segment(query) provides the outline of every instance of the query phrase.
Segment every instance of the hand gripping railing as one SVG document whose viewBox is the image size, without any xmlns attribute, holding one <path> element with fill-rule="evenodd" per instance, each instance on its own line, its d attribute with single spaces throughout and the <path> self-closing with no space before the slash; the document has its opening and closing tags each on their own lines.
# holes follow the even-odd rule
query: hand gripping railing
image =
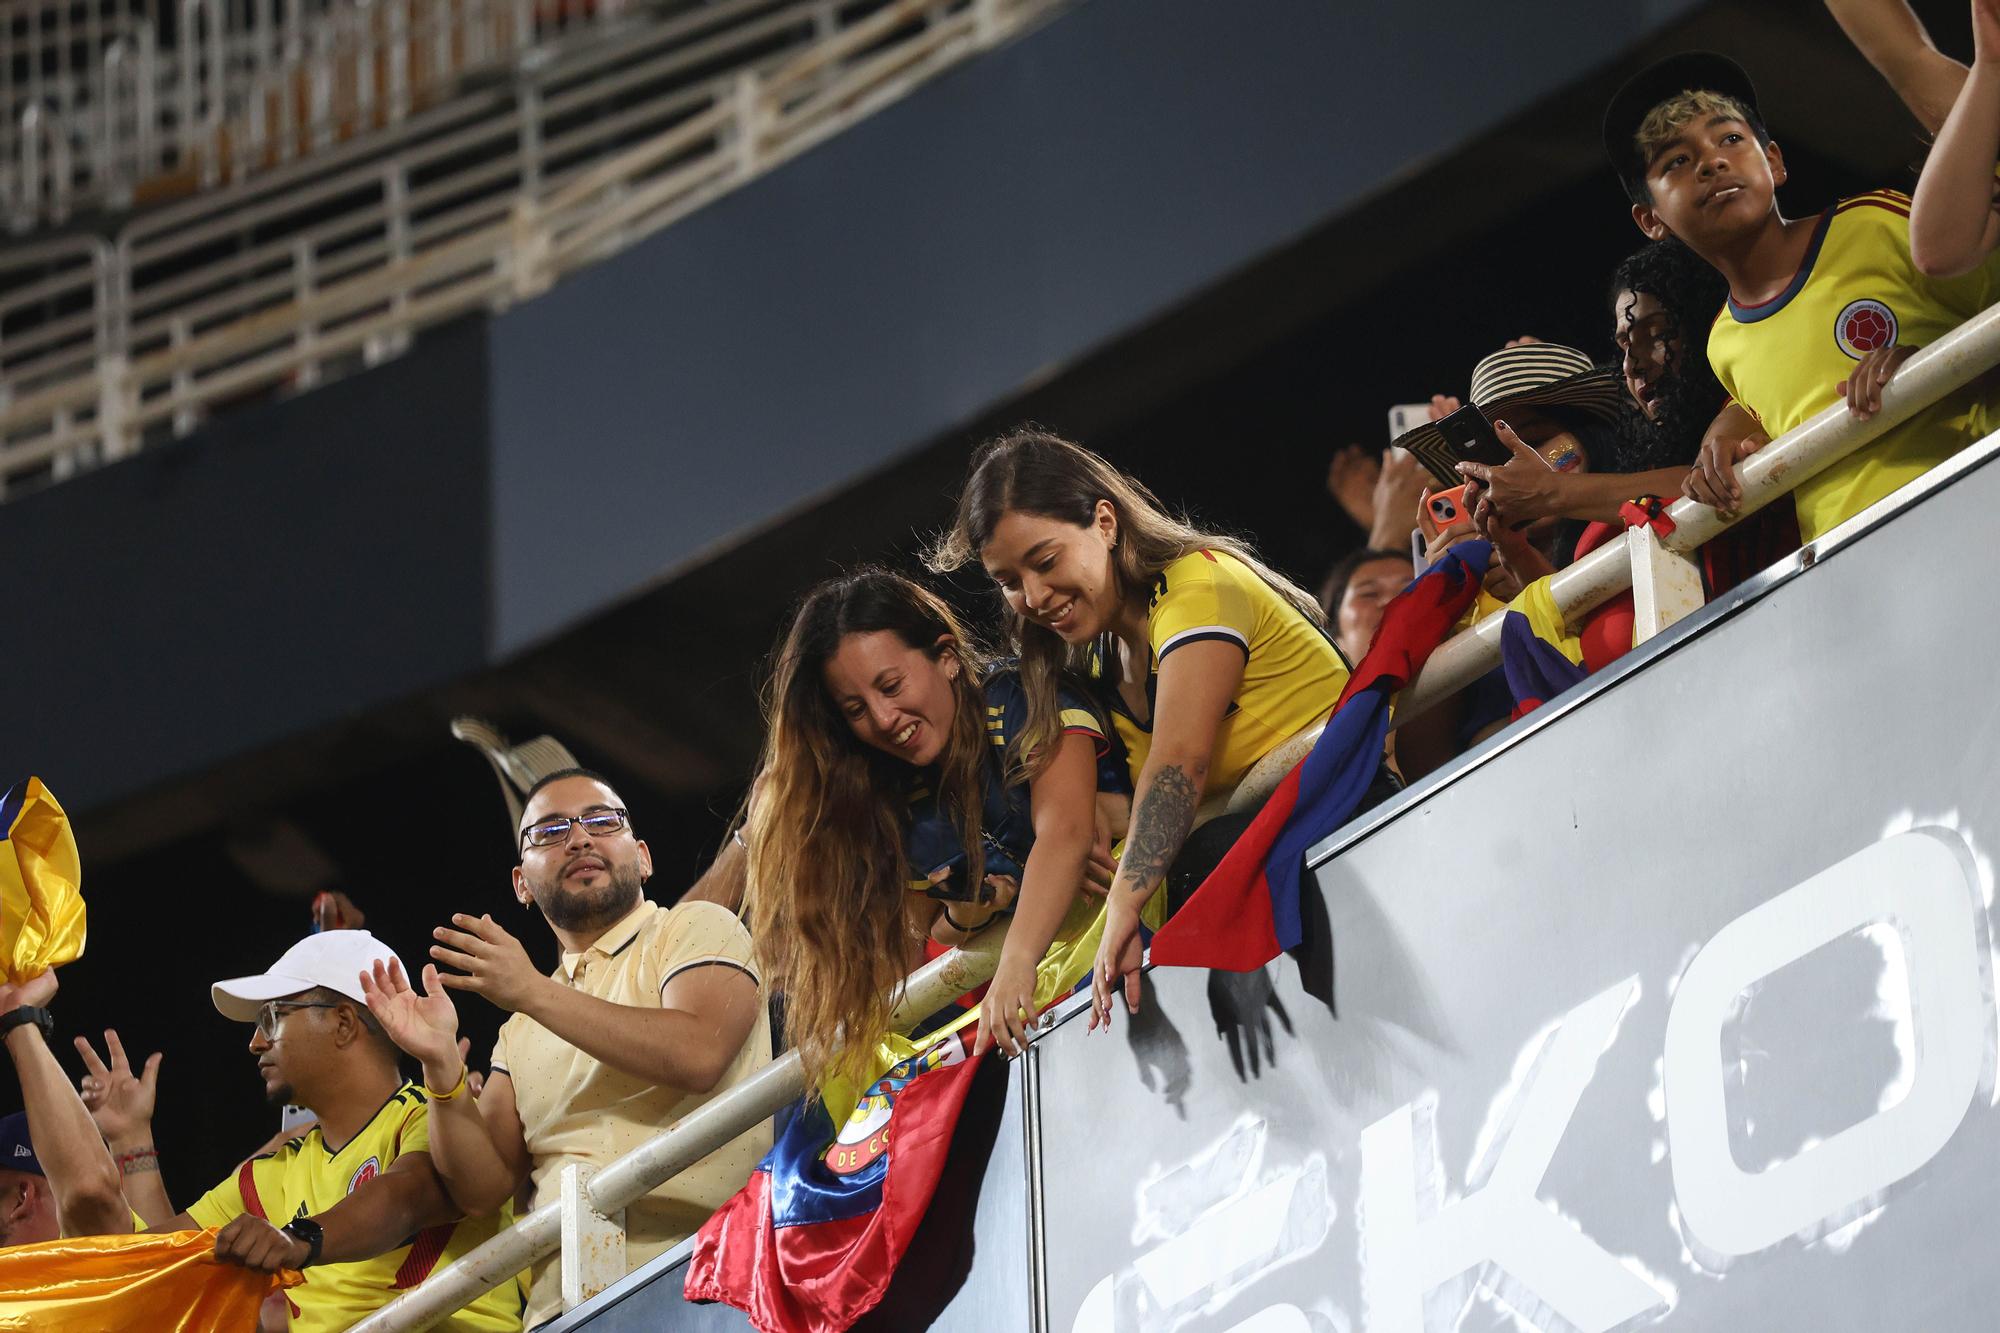
<svg viewBox="0 0 2000 1333">
<path fill-rule="evenodd" d="M 1883 392 L 1882 409 L 1864 422 L 1836 404 L 1774 441 L 1738 468 L 1745 516 L 1779 498 L 1936 401 L 2000 365 L 2000 308 L 1995 306 L 1910 358 Z M 1700 583 L 1687 554 L 1732 525 L 1710 507 L 1683 499 L 1669 509 L 1676 531 L 1663 541 L 1643 526 L 1629 531 L 1624 546 L 1607 545 L 1552 576 L 1551 595 L 1570 618 L 1584 614 L 1627 588 L 1635 589 L 1637 638 L 1649 637 L 1700 604 Z M 589 1179 L 583 1192 L 597 1214 L 613 1214 L 801 1095 L 804 1075 L 792 1052 Z M 562 1204 L 544 1205 L 408 1294 L 355 1325 L 355 1333 L 381 1333 L 418 1328 L 502 1282 L 561 1243 Z M 1440 647 L 1397 705 L 1398 720 L 1408 720 L 1496 665 L 1501 616 L 1495 614 Z M 899 1028 L 990 978 L 1004 935 L 995 929 L 911 975 L 895 1014 Z M 1263 781 L 1254 769 L 1245 786 Z"/>
<path fill-rule="evenodd" d="M 1865 422 L 1854 417 L 1843 402 L 1830 407 L 1763 448 L 1736 469 L 1744 497 L 1738 518 L 1751 514 L 1871 442 L 1931 404 L 2000 365 L 2000 305 L 1978 315 L 1910 358 L 1883 390 L 1881 410 Z M 1703 605 L 1702 582 L 1691 553 L 1735 523 L 1708 506 L 1683 498 L 1667 509 L 1676 529 L 1663 539 L 1645 525 L 1628 529 L 1622 543 L 1608 542 L 1551 576 L 1550 594 L 1573 628 L 1582 616 L 1629 588 L 1635 595 L 1635 647 Z M 1391 725 L 1402 725 L 1473 682 L 1499 662 L 1503 612 L 1490 615 L 1437 648 L 1416 680 L 1398 694 Z M 1227 803 L 1230 811 L 1256 810 L 1317 739 L 1320 727 L 1290 739 L 1250 769 Z"/>
<path fill-rule="evenodd" d="M 742 1082 L 722 1092 L 659 1135 L 588 1177 L 576 1202 L 598 1216 L 612 1216 L 802 1096 L 806 1081 L 797 1051 L 787 1053 Z M 535 1261 L 563 1246 L 565 1202 L 550 1202 L 521 1217 L 515 1224 L 431 1276 L 421 1285 L 351 1326 L 350 1333 L 396 1333 L 423 1328 L 508 1280 Z M 904 981 L 890 1023 L 898 1032 L 992 978 L 1005 935 L 1004 922 L 916 971 Z M 598 1283 L 575 1292 L 574 1274 L 565 1271 L 565 1304 L 573 1307 L 602 1287 Z M 622 1266 L 608 1280 L 623 1275 Z"/>
<path fill-rule="evenodd" d="M 2000 365 L 2000 305 L 1985 311 L 1909 358 L 1882 391 L 1882 408 L 1868 420 L 1856 419 L 1843 402 L 1830 407 L 1768 444 L 1736 469 L 1743 495 L 1740 515 L 1749 515 L 1860 449 L 1930 405 Z M 1667 509 L 1675 530 L 1663 539 L 1644 526 L 1628 529 L 1623 544 L 1607 543 L 1552 576 L 1549 593 L 1570 624 L 1628 588 L 1635 593 L 1635 646 L 1702 605 L 1701 582 L 1690 553 L 1733 524 L 1707 505 L 1683 498 Z M 1399 697 L 1395 721 L 1403 723 L 1466 686 L 1499 663 L 1503 613 L 1494 613 L 1438 648 L 1418 677 Z"/>
</svg>

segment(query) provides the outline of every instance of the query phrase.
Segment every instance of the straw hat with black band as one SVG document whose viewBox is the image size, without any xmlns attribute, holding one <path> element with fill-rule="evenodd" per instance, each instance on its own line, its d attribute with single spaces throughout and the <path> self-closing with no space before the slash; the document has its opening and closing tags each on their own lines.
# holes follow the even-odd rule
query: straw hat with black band
<svg viewBox="0 0 2000 1333">
<path fill-rule="evenodd" d="M 1639 129 L 1652 109 L 1687 91 L 1704 90 L 1722 94 L 1743 105 L 1759 135 L 1767 135 L 1759 110 L 1755 88 L 1745 70 L 1730 58 L 1714 52 L 1693 51 L 1662 58 L 1629 79 L 1610 100 L 1603 118 L 1602 131 L 1606 152 L 1632 203 L 1644 204 L 1649 197 L 1645 182 L 1647 163 L 1640 158 L 1636 140 Z"/>
<path fill-rule="evenodd" d="M 1552 408 L 1576 412 L 1607 422 L 1617 419 L 1627 399 L 1620 370 L 1615 366 L 1594 367 L 1585 352 L 1551 343 L 1531 343 L 1503 349 L 1482 359 L 1471 374 L 1470 400 L 1488 420 L 1505 419 L 1506 409 L 1514 407 Z M 1401 436 L 1393 443 L 1422 457 L 1444 449 L 1447 443 L 1435 424 L 1427 423 Z"/>
</svg>

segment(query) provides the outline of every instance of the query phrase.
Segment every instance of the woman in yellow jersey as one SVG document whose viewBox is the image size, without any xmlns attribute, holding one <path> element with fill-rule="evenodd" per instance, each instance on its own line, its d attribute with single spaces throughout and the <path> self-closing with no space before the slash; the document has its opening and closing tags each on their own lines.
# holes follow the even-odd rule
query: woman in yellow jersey
<svg viewBox="0 0 2000 1333">
<path fill-rule="evenodd" d="M 885 1032 L 891 989 L 922 959 L 924 939 L 955 945 L 1005 911 L 1015 917 L 982 1008 L 976 1051 L 992 1040 L 1013 1053 L 1033 1024 L 1039 964 L 1072 919 L 1092 850 L 1100 761 L 1113 753 L 1109 737 L 1083 693 L 1063 689 L 1051 728 L 1032 744 L 1023 736 L 1028 708 L 1012 669 L 983 662 L 945 603 L 907 579 L 878 569 L 827 581 L 806 595 L 779 650 L 767 696 L 768 736 L 746 826 L 749 918 L 760 962 L 786 1001 L 786 1030 L 816 1082 L 837 1071 L 839 1036 Z M 1108 781 L 1122 787 L 1123 775 L 1113 764 Z"/>
<path fill-rule="evenodd" d="M 1127 752 L 1135 797 L 1094 976 L 1100 1015 L 1108 1016 L 1110 990 L 1122 978 L 1129 1007 L 1137 1009 L 1141 909 L 1177 868 L 1201 810 L 1218 810 L 1259 759 L 1324 719 L 1346 682 L 1347 666 L 1325 630 L 1323 611 L 1309 594 L 1269 568 L 1239 539 L 1198 529 L 1168 514 L 1145 487 L 1079 446 L 1039 430 L 1022 430 L 994 442 L 975 455 L 952 531 L 933 555 L 934 566 L 951 569 L 977 559 L 1003 592 L 1028 697 L 1028 745 L 1052 734 L 1057 724 L 1056 679 L 1067 668 L 1095 675 Z"/>
</svg>

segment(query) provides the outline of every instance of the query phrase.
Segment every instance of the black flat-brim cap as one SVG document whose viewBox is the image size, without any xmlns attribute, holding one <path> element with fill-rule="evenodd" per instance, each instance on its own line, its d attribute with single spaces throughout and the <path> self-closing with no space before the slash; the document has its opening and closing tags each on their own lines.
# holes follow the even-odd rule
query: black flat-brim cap
<svg viewBox="0 0 2000 1333">
<path fill-rule="evenodd" d="M 1667 56 L 1642 70 L 1627 81 L 1610 100 L 1603 118 L 1602 132 L 1607 155 L 1619 177 L 1629 190 L 1644 181 L 1645 164 L 1639 161 L 1634 141 L 1641 125 L 1653 108 L 1687 90 L 1707 90 L 1723 94 L 1743 104 L 1762 123 L 1754 86 L 1744 69 L 1730 58 L 1714 52 L 1696 51 Z"/>
</svg>

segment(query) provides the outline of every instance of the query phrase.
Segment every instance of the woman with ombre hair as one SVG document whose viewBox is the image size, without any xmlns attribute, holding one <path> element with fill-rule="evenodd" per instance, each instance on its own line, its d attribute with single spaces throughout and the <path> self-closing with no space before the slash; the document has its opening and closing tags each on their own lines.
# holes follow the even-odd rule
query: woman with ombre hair
<svg viewBox="0 0 2000 1333">
<path fill-rule="evenodd" d="M 1138 1006 L 1141 914 L 1174 870 L 1175 891 L 1193 887 L 1249 819 L 1233 816 L 1199 849 L 1188 845 L 1199 818 L 1218 812 L 1258 762 L 1321 724 L 1347 682 L 1348 666 L 1326 631 L 1324 613 L 1311 595 L 1264 564 L 1245 541 L 1176 518 L 1143 486 L 1088 450 L 1039 429 L 1022 429 L 993 442 L 974 455 L 952 530 L 932 554 L 933 568 L 953 569 L 978 560 L 1005 601 L 1028 702 L 1027 744 L 1032 745 L 1058 727 L 1057 681 L 1066 670 L 1093 678 L 1127 752 L 1134 800 L 1095 970 L 1093 1023 L 1108 1021 L 1112 992 L 1122 984 L 1130 1010 Z M 1393 789 L 1385 768 L 1377 785 Z"/>
<path fill-rule="evenodd" d="M 746 824 L 749 922 L 765 977 L 785 996 L 786 1029 L 815 1083 L 843 1069 L 841 1040 L 887 1030 L 892 990 L 923 959 L 925 939 L 957 945 L 1003 913 L 1014 918 L 984 1002 L 974 1052 L 992 1042 L 1015 1054 L 1035 1022 L 1038 969 L 1058 935 L 1094 918 L 1095 902 L 1078 900 L 1093 854 L 1101 758 L 1115 787 L 1122 784 L 1122 763 L 1086 695 L 1061 684 L 1054 726 L 1035 741 L 1026 736 L 1028 702 L 1012 667 L 985 662 L 944 602 L 909 579 L 878 569 L 824 581 L 805 596 L 777 653 L 766 697 L 768 733 Z"/>
</svg>

